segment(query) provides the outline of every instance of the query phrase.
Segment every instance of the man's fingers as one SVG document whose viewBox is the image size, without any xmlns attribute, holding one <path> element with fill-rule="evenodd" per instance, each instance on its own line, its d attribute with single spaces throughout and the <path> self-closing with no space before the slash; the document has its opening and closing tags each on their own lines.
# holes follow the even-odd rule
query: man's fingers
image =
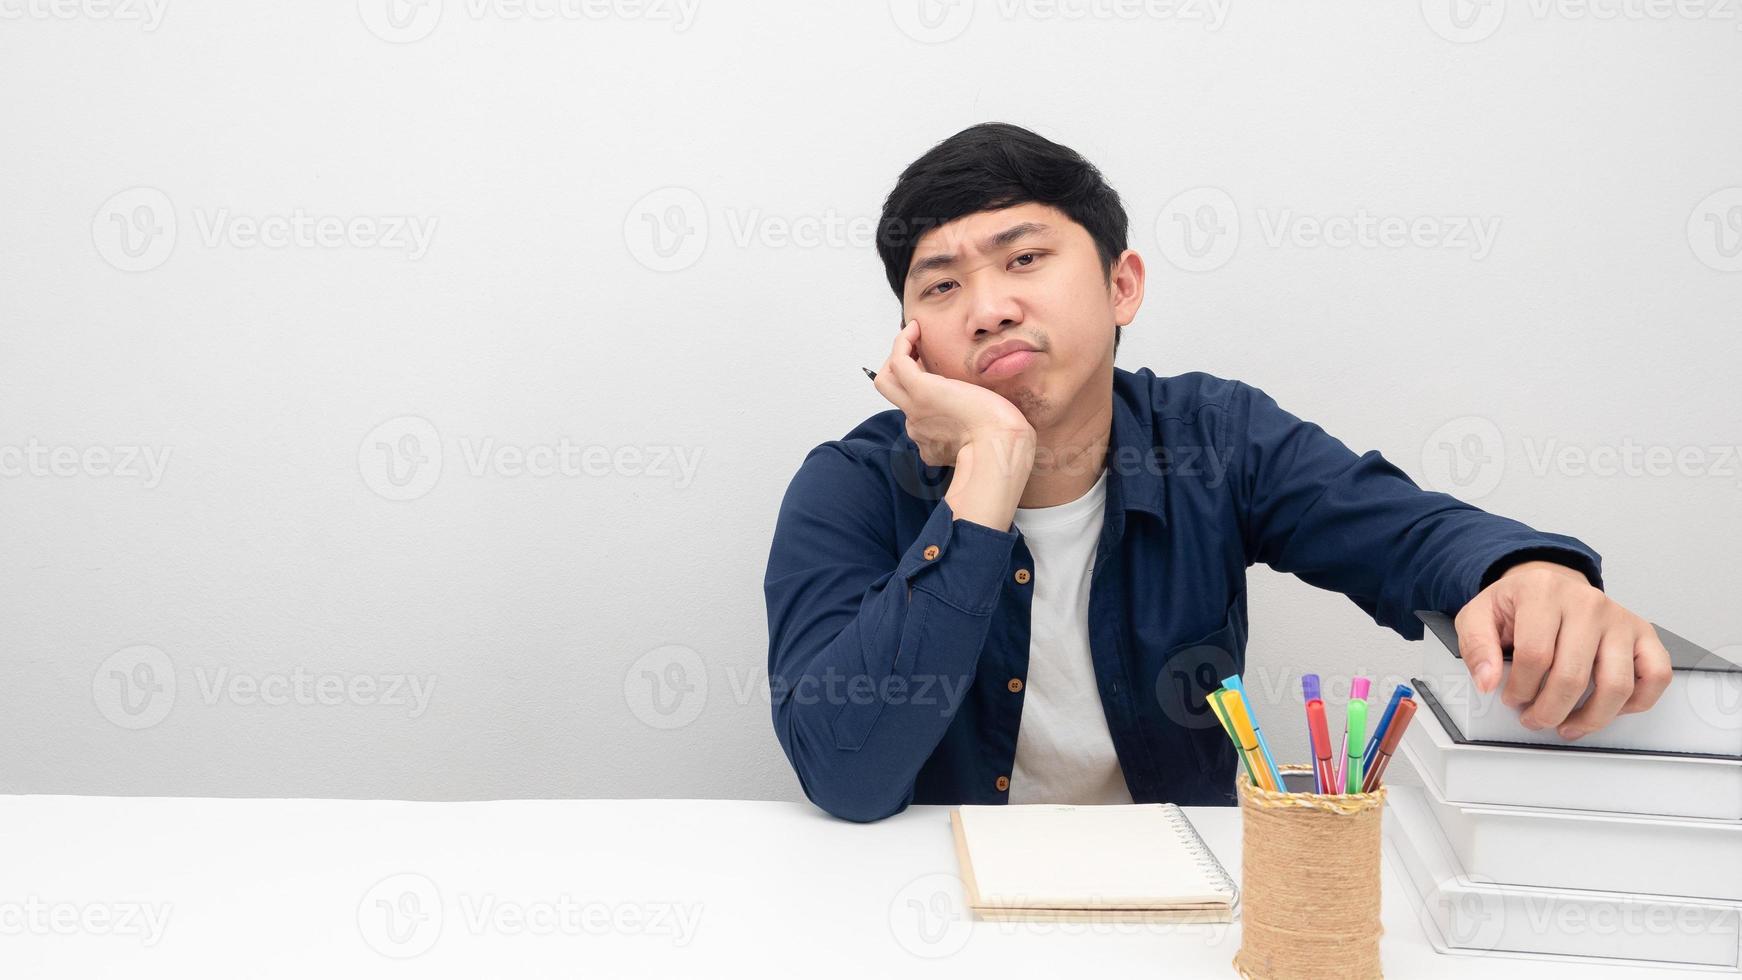
<svg viewBox="0 0 1742 980">
<path fill-rule="evenodd" d="M 1575 739 L 1605 726 L 1613 719 L 1634 691 L 1634 633 L 1626 628 L 1618 627 L 1606 631 L 1600 641 L 1592 674 L 1596 683 L 1595 689 L 1586 703 L 1570 714 L 1559 729 L 1562 738 Z"/>
<path fill-rule="evenodd" d="M 881 366 L 873 382 L 878 391 L 899 408 L 906 410 L 910 403 L 901 369 L 903 365 L 912 365 L 912 339 L 916 321 L 911 321 L 897 334 L 893 342 L 890 355 Z"/>
<path fill-rule="evenodd" d="M 1522 708 L 1535 700 L 1547 672 L 1554 658 L 1556 641 L 1560 625 L 1560 613 L 1558 607 L 1518 599 L 1513 627 L 1513 648 L 1511 668 L 1505 683 L 1502 699 L 1509 707 Z"/>
<path fill-rule="evenodd" d="M 918 333 L 917 321 L 910 321 L 897 335 L 891 355 L 890 370 L 896 373 L 898 381 L 904 385 L 910 385 L 914 376 L 921 371 L 915 355 L 915 345 Z"/>
<path fill-rule="evenodd" d="M 1631 696 L 1620 709 L 1621 713 L 1634 713 L 1646 710 L 1656 703 L 1669 685 L 1672 675 L 1669 654 L 1657 636 L 1655 629 L 1647 623 L 1635 642 L 1632 660 L 1634 683 Z"/>
<path fill-rule="evenodd" d="M 882 364 L 873 382 L 874 388 L 897 408 L 907 411 L 910 405 L 909 397 L 893 365 L 901 359 L 893 356 Z"/>
<path fill-rule="evenodd" d="M 1563 615 L 1555 643 L 1555 652 L 1537 696 L 1522 716 L 1523 723 L 1532 730 L 1555 727 L 1562 723 L 1585 694 L 1589 686 L 1598 645 L 1604 629 L 1603 623 L 1583 615 Z"/>
<path fill-rule="evenodd" d="M 1458 635 L 1458 650 L 1479 692 L 1486 693 L 1493 691 L 1502 677 L 1503 649 L 1491 599 L 1480 595 L 1462 609 L 1454 621 Z"/>
<path fill-rule="evenodd" d="M 1589 689 L 1600 642 L 1604 632 L 1604 623 L 1581 616 L 1574 610 L 1563 609 L 1553 656 L 1536 697 L 1522 712 L 1521 722 L 1533 730 L 1553 728 L 1561 724 L 1581 701 Z"/>
</svg>

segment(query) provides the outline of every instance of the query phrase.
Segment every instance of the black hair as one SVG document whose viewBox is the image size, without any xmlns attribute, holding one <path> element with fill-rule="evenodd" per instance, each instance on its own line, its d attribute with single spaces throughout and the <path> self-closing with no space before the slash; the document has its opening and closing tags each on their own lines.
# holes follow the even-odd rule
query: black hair
<svg viewBox="0 0 1742 980">
<path fill-rule="evenodd" d="M 927 231 L 969 214 L 1032 203 L 1051 205 L 1085 228 L 1095 242 L 1109 284 L 1114 264 L 1127 247 L 1128 217 L 1117 193 L 1108 185 L 1098 169 L 1072 149 L 1050 141 L 1026 129 L 1008 123 L 986 122 L 967 128 L 934 146 L 904 170 L 885 202 L 878 226 L 877 247 L 890 286 L 899 301 L 917 242 Z M 1115 326 L 1115 351 L 1123 330 Z"/>
</svg>

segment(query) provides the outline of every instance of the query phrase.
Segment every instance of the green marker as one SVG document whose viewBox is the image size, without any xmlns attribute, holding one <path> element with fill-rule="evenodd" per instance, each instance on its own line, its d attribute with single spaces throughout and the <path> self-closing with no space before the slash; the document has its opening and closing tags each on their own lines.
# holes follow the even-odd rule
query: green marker
<svg viewBox="0 0 1742 980">
<path fill-rule="evenodd" d="M 1219 689 L 1208 694 L 1206 700 L 1227 734 L 1234 743 L 1241 768 L 1253 785 L 1259 785 L 1255 775 L 1248 766 L 1248 761 L 1220 698 L 1225 693 L 1225 689 Z"/>
<path fill-rule="evenodd" d="M 1362 755 L 1364 748 L 1367 705 L 1364 699 L 1352 698 L 1347 703 L 1347 761 L 1345 767 L 1345 794 L 1356 794 L 1360 793 L 1364 767 Z"/>
</svg>

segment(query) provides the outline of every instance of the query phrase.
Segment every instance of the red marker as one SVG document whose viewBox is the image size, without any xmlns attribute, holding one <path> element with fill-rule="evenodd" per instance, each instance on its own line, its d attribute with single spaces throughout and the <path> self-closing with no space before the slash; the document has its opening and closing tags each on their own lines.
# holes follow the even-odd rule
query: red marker
<svg viewBox="0 0 1742 980">
<path fill-rule="evenodd" d="M 1383 772 L 1395 751 L 1404 731 L 1417 709 L 1417 702 L 1412 698 L 1407 698 L 1398 702 L 1392 721 L 1378 750 L 1376 757 L 1369 762 L 1362 786 L 1362 793 L 1372 793 L 1380 784 Z"/>
<path fill-rule="evenodd" d="M 1315 698 L 1306 702 L 1306 711 L 1308 715 L 1311 749 L 1315 762 L 1315 788 L 1318 793 L 1335 792 L 1332 771 L 1331 743 L 1325 709 L 1322 699 Z"/>
</svg>

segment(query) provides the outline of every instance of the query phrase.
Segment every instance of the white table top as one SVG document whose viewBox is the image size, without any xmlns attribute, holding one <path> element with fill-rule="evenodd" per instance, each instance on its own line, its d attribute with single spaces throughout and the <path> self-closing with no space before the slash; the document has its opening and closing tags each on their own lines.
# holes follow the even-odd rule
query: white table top
<svg viewBox="0 0 1742 980">
<path fill-rule="evenodd" d="M 711 975 L 1016 977 L 1230 976 L 1240 928 L 1236 925 L 974 923 L 962 908 L 947 807 L 915 807 L 880 824 L 858 825 L 833 819 L 806 804 L 699 800 L 602 800 L 442 803 L 35 796 L 0 798 L 0 965 L 5 976 L 372 976 L 654 977 Z M 1383 880 L 1383 959 L 1387 977 L 1643 978 L 1658 970 L 1441 955 L 1432 950 L 1389 862 Z M 1201 835 L 1236 877 L 1241 859 L 1238 809 L 1187 808 Z"/>
</svg>

